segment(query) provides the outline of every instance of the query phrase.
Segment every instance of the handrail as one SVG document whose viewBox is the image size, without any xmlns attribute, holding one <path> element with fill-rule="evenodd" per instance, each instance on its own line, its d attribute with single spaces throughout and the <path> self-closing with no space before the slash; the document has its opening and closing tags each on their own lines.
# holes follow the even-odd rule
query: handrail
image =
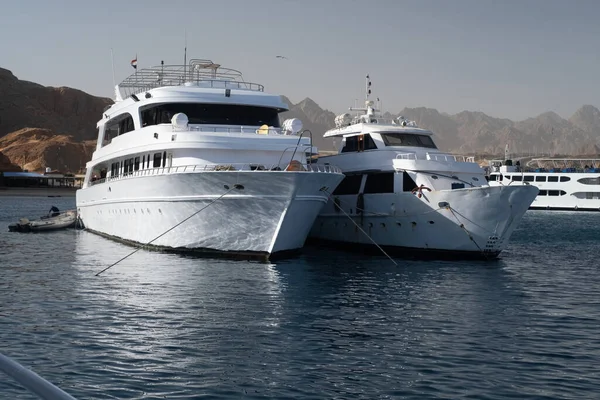
<svg viewBox="0 0 600 400">
<path fill-rule="evenodd" d="M 24 367 L 15 361 L 6 356 L 0 354 L 0 371 L 11 377 L 22 386 L 39 397 L 46 400 L 76 400 L 76 399 L 56 386 L 42 378 L 34 372 Z"/>
<path fill-rule="evenodd" d="M 413 160 L 440 161 L 445 162 L 456 162 L 475 163 L 475 157 L 473 156 L 456 155 L 452 154 L 436 153 L 427 153 L 423 156 L 418 155 L 414 153 L 398 153 L 394 159 Z"/>
<path fill-rule="evenodd" d="M 218 172 L 260 172 L 264 173 L 285 171 L 289 164 L 266 164 L 258 162 L 256 163 L 224 163 L 216 164 L 188 165 L 169 167 L 160 167 L 143 169 L 115 176 L 95 180 L 90 182 L 91 186 L 103 183 L 136 177 L 160 175 L 165 175 L 181 173 Z M 311 173 L 315 172 L 332 173 L 342 173 L 341 169 L 336 166 L 325 164 L 311 163 L 309 164 L 301 164 L 304 170 L 293 170 L 293 172 L 306 172 Z"/>
</svg>

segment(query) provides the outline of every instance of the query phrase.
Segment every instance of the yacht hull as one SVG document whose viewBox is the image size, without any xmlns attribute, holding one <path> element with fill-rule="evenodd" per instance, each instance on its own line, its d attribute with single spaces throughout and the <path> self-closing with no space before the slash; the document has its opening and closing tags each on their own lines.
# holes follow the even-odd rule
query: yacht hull
<svg viewBox="0 0 600 400">
<path fill-rule="evenodd" d="M 83 226 L 88 230 L 122 241 L 181 251 L 200 250 L 212 252 L 224 252 L 241 255 L 248 254 L 265 256 L 300 249 L 303 245 L 316 217 L 328 199 L 327 191 L 335 188 L 344 176 L 339 173 L 311 172 L 240 171 L 185 173 L 167 175 L 127 177 L 92 186 L 77 191 L 77 209 Z"/>
<path fill-rule="evenodd" d="M 358 195 L 335 196 L 324 208 L 310 232 L 310 237 L 316 241 L 350 244 L 371 245 L 375 242 L 381 247 L 407 255 L 447 255 L 470 258 L 496 258 L 505 248 L 511 235 L 538 193 L 538 189 L 531 186 L 515 187 L 479 187 L 466 189 L 423 191 L 421 196 L 408 192 L 384 194 L 364 194 L 362 213 L 357 212 Z M 337 200 L 341 211 L 335 204 Z"/>
</svg>

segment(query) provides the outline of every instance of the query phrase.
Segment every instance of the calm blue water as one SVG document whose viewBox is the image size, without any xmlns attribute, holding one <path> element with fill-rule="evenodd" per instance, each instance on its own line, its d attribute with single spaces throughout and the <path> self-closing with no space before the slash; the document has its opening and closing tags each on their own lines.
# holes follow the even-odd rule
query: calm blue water
<svg viewBox="0 0 600 400">
<path fill-rule="evenodd" d="M 398 268 L 384 258 L 309 249 L 299 258 L 271 264 L 204 259 L 141 251 L 96 278 L 93 274 L 132 251 L 129 247 L 77 230 L 40 234 L 9 233 L 6 226 L 20 217 L 43 215 L 53 204 L 62 209 L 74 208 L 74 198 L 30 198 L 0 197 L 0 350 L 80 399 L 251 398 L 353 399 L 357 398 L 434 399 L 597 399 L 600 395 L 600 214 L 528 212 L 510 247 L 497 262 L 442 262 L 398 260 Z M 0 375 L 0 398 L 15 399 L 32 398 L 23 390 Z"/>
</svg>

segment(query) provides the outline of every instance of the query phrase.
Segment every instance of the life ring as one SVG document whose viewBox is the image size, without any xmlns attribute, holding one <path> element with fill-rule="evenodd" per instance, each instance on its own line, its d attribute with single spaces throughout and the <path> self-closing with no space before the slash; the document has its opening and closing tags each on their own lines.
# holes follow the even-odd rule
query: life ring
<svg viewBox="0 0 600 400">
<path fill-rule="evenodd" d="M 417 194 L 417 198 L 421 198 L 423 194 L 423 190 L 426 190 L 430 192 L 432 191 L 431 189 L 427 187 L 423 184 L 422 184 L 419 186 L 414 188 L 411 192 L 413 194 Z"/>
</svg>

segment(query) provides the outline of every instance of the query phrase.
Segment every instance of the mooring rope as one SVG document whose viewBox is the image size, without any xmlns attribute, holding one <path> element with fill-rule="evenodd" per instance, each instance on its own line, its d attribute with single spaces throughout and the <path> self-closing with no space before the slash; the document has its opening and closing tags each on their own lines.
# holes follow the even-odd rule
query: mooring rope
<svg viewBox="0 0 600 400">
<path fill-rule="evenodd" d="M 141 245 L 133 251 L 128 254 L 120 259 L 116 262 L 112 264 L 95 274 L 95 276 L 98 276 L 104 272 L 132 255 L 143 248 L 166 234 L 182 224 L 193 217 L 213 204 L 222 198 L 230 192 L 235 189 L 241 190 L 244 188 L 243 185 L 235 184 L 224 193 L 217 198 L 212 201 L 208 204 L 192 214 L 188 217 L 181 221 L 158 236 L 146 243 Z"/>
<path fill-rule="evenodd" d="M 370 235 L 366 232 L 353 220 L 351 216 L 346 213 L 339 205 L 334 202 L 334 205 L 347 216 L 353 224 L 376 246 L 396 267 L 398 265 L 389 254 L 384 251 L 374 240 Z M 328 189 L 324 187 L 320 189 L 328 194 L 331 197 L 331 193 L 327 190 Z"/>
</svg>

